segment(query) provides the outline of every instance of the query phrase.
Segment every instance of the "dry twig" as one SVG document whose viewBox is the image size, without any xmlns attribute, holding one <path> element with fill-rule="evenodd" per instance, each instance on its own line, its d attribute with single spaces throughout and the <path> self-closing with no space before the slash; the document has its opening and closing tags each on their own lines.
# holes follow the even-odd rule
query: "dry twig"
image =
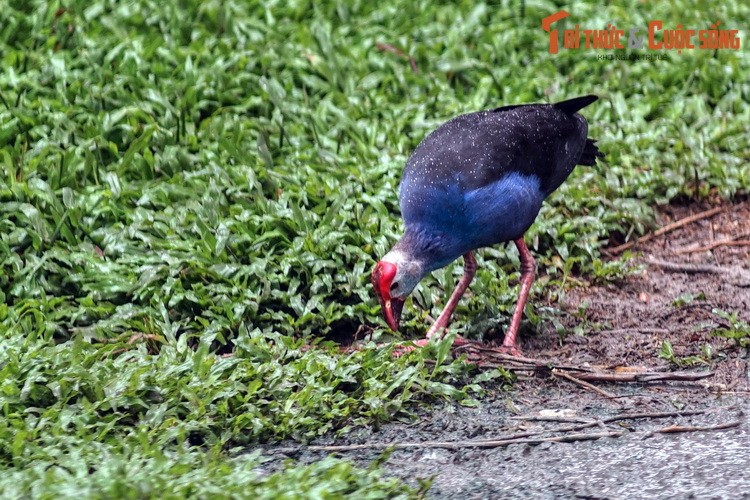
<svg viewBox="0 0 750 500">
<path fill-rule="evenodd" d="M 656 334 L 668 334 L 670 330 L 662 328 L 643 327 L 641 328 L 623 328 L 619 329 L 605 330 L 597 332 L 597 334 L 616 334 L 633 333 Z"/>
<path fill-rule="evenodd" d="M 553 376 L 565 379 L 578 385 L 588 390 L 592 391 L 609 399 L 613 399 L 617 397 L 616 396 L 602 389 L 601 389 L 590 383 L 577 378 L 563 371 L 557 370 L 552 371 Z"/>
<path fill-rule="evenodd" d="M 750 246 L 750 240 L 724 239 L 726 240 L 721 240 L 715 241 L 708 245 L 697 247 L 688 247 L 679 249 L 674 252 L 676 254 L 682 254 L 697 253 L 709 251 L 719 247 L 726 246 L 740 247 L 743 246 Z"/>
<path fill-rule="evenodd" d="M 672 433 L 695 432 L 708 431 L 721 430 L 738 427 L 741 425 L 741 420 L 716 425 L 704 426 L 684 426 L 674 425 L 653 431 L 656 433 Z"/>
<path fill-rule="evenodd" d="M 567 442 L 597 440 L 606 437 L 619 437 L 625 432 L 615 431 L 608 432 L 561 435 L 543 438 L 525 437 L 514 437 L 486 440 L 438 441 L 391 443 L 371 443 L 351 445 L 309 446 L 305 449 L 310 451 L 337 452 L 367 450 L 378 450 L 390 448 L 397 449 L 413 449 L 436 448 L 454 449 L 469 448 L 493 448 L 507 446 L 514 444 L 539 444 L 547 442 Z"/>
<path fill-rule="evenodd" d="M 583 373 L 576 375 L 579 379 L 587 381 L 596 381 L 620 383 L 627 382 L 651 382 L 674 381 L 694 381 L 699 380 L 713 376 L 715 372 L 624 372 L 604 373 Z"/>
<path fill-rule="evenodd" d="M 678 263 L 656 259 L 651 258 L 647 262 L 651 265 L 659 267 L 669 272 L 678 272 L 692 274 L 723 274 L 729 271 L 728 270 L 718 266 L 694 264 L 690 264 Z"/>
<path fill-rule="evenodd" d="M 392 53 L 409 61 L 411 68 L 414 73 L 420 73 L 417 65 L 415 59 L 404 52 L 400 49 L 390 44 L 381 42 L 377 42 L 376 45 L 377 49 L 384 52 L 388 52 Z"/>
<path fill-rule="evenodd" d="M 691 410 L 687 411 L 657 412 L 647 412 L 625 413 L 599 420 L 604 423 L 610 423 L 623 420 L 650 419 L 677 417 L 692 416 L 705 414 L 706 410 Z M 559 417 L 535 415 L 530 415 L 526 416 L 514 416 L 509 418 L 513 420 L 536 421 L 561 422 L 582 422 L 587 424 L 591 424 L 592 420 L 585 420 L 579 417 Z"/>
<path fill-rule="evenodd" d="M 533 422 L 550 422 L 567 423 L 590 424 L 596 422 L 589 418 L 579 417 L 570 417 L 546 415 L 523 415 L 521 416 L 515 416 L 507 417 L 511 420 L 519 420 Z"/>
<path fill-rule="evenodd" d="M 647 234 L 635 240 L 631 241 L 610 249 L 603 250 L 610 255 L 616 255 L 637 245 L 649 241 L 654 238 L 670 232 L 689 224 L 712 216 L 724 210 L 725 206 L 713 208 L 684 218 L 669 224 L 652 233 Z"/>
<path fill-rule="evenodd" d="M 641 439 L 646 439 L 658 433 L 664 434 L 681 433 L 694 432 L 713 431 L 722 430 L 739 427 L 743 423 L 739 420 L 721 424 L 705 426 L 687 426 L 673 425 L 646 433 Z"/>
</svg>

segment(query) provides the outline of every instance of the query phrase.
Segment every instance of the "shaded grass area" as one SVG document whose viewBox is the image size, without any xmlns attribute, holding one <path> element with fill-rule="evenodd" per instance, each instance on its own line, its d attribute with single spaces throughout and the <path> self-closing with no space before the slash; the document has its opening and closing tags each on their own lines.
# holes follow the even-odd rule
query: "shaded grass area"
<svg viewBox="0 0 750 500">
<path fill-rule="evenodd" d="M 539 256 L 544 284 L 558 286 L 573 272 L 606 281 L 622 275 L 624 265 L 601 260 L 600 246 L 643 231 L 652 223 L 653 205 L 682 197 L 730 196 L 750 186 L 750 140 L 744 128 L 750 120 L 747 50 L 670 52 L 668 61 L 598 61 L 594 52 L 564 52 L 550 57 L 540 19 L 559 9 L 551 3 L 527 3 L 523 18 L 515 4 L 350 3 L 266 2 L 263 6 L 230 1 L 71 2 L 22 1 L 0 10 L 0 45 L 4 70 L 0 76 L 0 317 L 3 339 L 0 349 L 0 466 L 0 486 L 23 494 L 33 487 L 94 494 L 110 482 L 125 491 L 140 480 L 159 486 L 159 495 L 212 493 L 200 488 L 272 488 L 274 484 L 353 484 L 378 496 L 404 487 L 333 460 L 266 479 L 251 473 L 258 457 L 231 458 L 230 447 L 283 438 L 306 440 L 325 432 L 382 423 L 433 397 L 469 398 L 471 380 L 461 364 L 434 367 L 424 361 L 443 347 L 396 359 L 376 348 L 344 356 L 330 346 L 306 351 L 301 344 L 354 335 L 359 325 L 379 325 L 377 304 L 368 287 L 368 271 L 400 234 L 396 188 L 405 157 L 431 129 L 454 114 L 511 103 L 553 101 L 594 92 L 603 99 L 585 113 L 607 161 L 595 169 L 579 168 L 546 205 L 527 238 Z M 516 255 L 500 248 L 483 250 L 472 295 L 458 311 L 457 331 L 476 337 L 504 327 L 515 297 Z M 720 18 L 725 27 L 742 27 L 750 9 L 740 4 L 688 9 L 682 3 L 654 6 L 634 2 L 622 7 L 575 6 L 570 13 L 586 26 L 644 26 L 653 18 L 701 28 Z M 419 285 L 405 322 L 407 334 L 420 334 L 428 314 L 435 316 L 460 269 L 447 268 Z M 392 43 L 414 58 L 418 72 L 396 54 L 377 50 L 376 42 Z M 94 477 L 90 489 L 75 490 L 83 477 Z"/>
</svg>

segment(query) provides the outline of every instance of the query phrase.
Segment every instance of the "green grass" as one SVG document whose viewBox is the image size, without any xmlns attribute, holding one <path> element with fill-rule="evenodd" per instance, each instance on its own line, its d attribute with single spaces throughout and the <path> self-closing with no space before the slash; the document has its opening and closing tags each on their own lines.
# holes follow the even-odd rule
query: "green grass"
<svg viewBox="0 0 750 500">
<path fill-rule="evenodd" d="M 599 250 L 609 239 L 641 233 L 653 223 L 654 205 L 682 197 L 731 196 L 749 187 L 750 62 L 746 50 L 670 52 L 668 61 L 597 61 L 595 53 L 565 52 L 550 57 L 540 19 L 559 9 L 549 2 L 526 2 L 523 18 L 517 2 L 445 4 L 355 1 L 347 6 L 329 2 L 154 1 L 17 1 L 0 9 L 0 322 L 0 496 L 168 496 L 224 494 L 296 495 L 322 487 L 321 497 L 359 488 L 359 495 L 420 494 L 402 484 L 380 481 L 377 469 L 361 471 L 343 462 L 328 461 L 266 477 L 255 470 L 261 458 L 237 456 L 235 447 L 288 438 L 304 441 L 321 434 L 390 420 L 436 397 L 468 398 L 471 380 L 461 363 L 435 367 L 424 362 L 435 350 L 396 359 L 376 348 L 345 356 L 330 346 L 305 351 L 303 343 L 353 336 L 360 325 L 382 325 L 367 280 L 372 264 L 394 243 L 401 230 L 395 191 L 408 152 L 434 127 L 455 114 L 510 103 L 552 101 L 595 92 L 603 99 L 584 111 L 607 161 L 595 169 L 579 168 L 546 205 L 528 237 L 544 271 L 533 292 L 563 284 L 570 273 L 604 281 L 621 276 L 624 266 L 601 261 Z M 455 330 L 474 336 L 505 325 L 515 297 L 516 255 L 501 248 L 483 250 L 472 295 L 458 310 Z M 650 18 L 700 29 L 721 18 L 722 26 L 743 28 L 750 10 L 740 3 L 687 8 L 688 2 L 654 5 L 633 1 L 622 7 L 575 5 L 569 9 L 581 26 L 645 26 Z M 436 315 L 461 267 L 437 272 L 417 289 L 404 322 L 409 337 L 424 332 L 426 314 Z M 392 43 L 414 58 L 418 73 L 400 56 L 376 49 L 376 42 Z"/>
</svg>

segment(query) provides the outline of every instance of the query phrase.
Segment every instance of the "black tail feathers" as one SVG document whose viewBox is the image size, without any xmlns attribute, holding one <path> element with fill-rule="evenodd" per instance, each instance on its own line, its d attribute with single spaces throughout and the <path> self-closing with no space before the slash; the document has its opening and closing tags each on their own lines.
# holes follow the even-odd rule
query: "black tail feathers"
<svg viewBox="0 0 750 500">
<path fill-rule="evenodd" d="M 597 158 L 604 158 L 605 155 L 601 152 L 599 150 L 595 144 L 596 141 L 592 139 L 587 139 L 586 143 L 580 158 L 578 162 L 579 165 L 594 166 Z"/>
<path fill-rule="evenodd" d="M 554 106 L 567 114 L 572 115 L 585 107 L 598 100 L 598 96 L 594 95 L 587 95 L 560 102 L 554 104 Z"/>
</svg>

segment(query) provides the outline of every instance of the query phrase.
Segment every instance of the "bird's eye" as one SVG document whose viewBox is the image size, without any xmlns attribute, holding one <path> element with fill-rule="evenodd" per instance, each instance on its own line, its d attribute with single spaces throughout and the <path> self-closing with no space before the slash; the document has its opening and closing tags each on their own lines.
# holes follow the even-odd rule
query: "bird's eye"
<svg viewBox="0 0 750 500">
<path fill-rule="evenodd" d="M 391 284 L 390 289 L 392 291 L 399 287 L 399 283 L 396 281 Z"/>
</svg>

